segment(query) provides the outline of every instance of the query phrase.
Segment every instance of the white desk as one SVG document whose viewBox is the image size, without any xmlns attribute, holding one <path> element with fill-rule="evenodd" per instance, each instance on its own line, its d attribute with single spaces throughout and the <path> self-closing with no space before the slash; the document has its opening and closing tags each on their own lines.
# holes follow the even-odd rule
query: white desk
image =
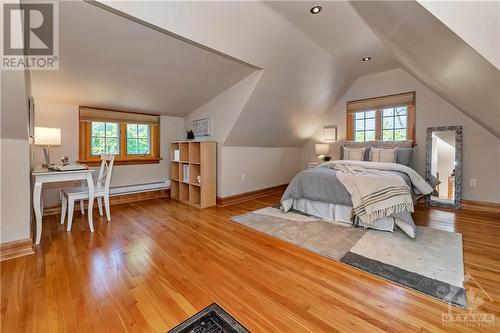
<svg viewBox="0 0 500 333">
<path fill-rule="evenodd" d="M 42 184 L 45 183 L 59 182 L 81 180 L 86 180 L 89 192 L 88 213 L 89 224 L 91 232 L 94 231 L 92 219 L 92 213 L 94 197 L 94 185 L 92 176 L 93 170 L 89 169 L 72 171 L 56 171 L 50 170 L 45 167 L 37 167 L 31 172 L 34 179 L 33 200 L 33 204 L 36 220 L 36 239 L 35 244 L 37 245 L 40 243 L 42 231 L 42 217 L 41 196 Z"/>
</svg>

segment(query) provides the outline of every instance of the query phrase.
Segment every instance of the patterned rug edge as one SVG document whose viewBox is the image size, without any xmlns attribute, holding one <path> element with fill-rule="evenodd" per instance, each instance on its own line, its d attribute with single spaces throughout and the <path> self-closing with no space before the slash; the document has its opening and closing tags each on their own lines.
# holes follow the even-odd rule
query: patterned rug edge
<svg viewBox="0 0 500 333">
<path fill-rule="evenodd" d="M 317 254 L 321 256 L 349 266 L 376 276 L 390 282 L 405 288 L 412 290 L 440 301 L 463 309 L 467 309 L 467 299 L 465 289 L 454 286 L 444 282 L 426 277 L 422 275 L 404 270 L 392 265 L 387 264 L 361 256 L 354 253 L 348 252 L 340 260 L 324 255 L 313 250 L 293 243 L 284 238 L 264 232 L 246 225 L 236 220 L 239 217 L 249 214 L 257 214 L 252 212 L 231 217 L 230 220 L 243 226 L 277 239 L 279 239 L 288 243 Z M 383 270 L 379 273 L 358 266 L 357 264 L 362 265 L 360 260 L 353 260 L 351 264 L 348 257 L 345 262 L 344 259 L 348 253 L 349 254 L 365 259 L 365 263 L 371 260 L 385 266 L 386 270 L 390 267 L 397 269 L 401 272 L 404 272 L 417 278 L 425 279 L 427 283 L 431 284 L 431 281 L 436 281 L 436 288 L 440 288 L 440 292 L 432 293 L 428 293 L 424 290 L 405 284 L 399 279 L 391 279 L 388 273 L 386 277 L 382 274 Z M 452 290 L 456 291 L 451 302 L 444 298 L 440 297 L 441 289 L 443 294 L 447 290 Z M 293 212 L 306 216 L 312 216 L 301 212 L 290 210 Z M 280 209 L 276 206 L 271 207 Z M 318 220 L 322 220 L 319 217 Z"/>
<path fill-rule="evenodd" d="M 407 271 L 395 266 L 361 256 L 355 253 L 349 252 L 339 261 L 358 269 L 380 277 L 401 286 L 408 288 L 435 299 L 461 308 L 466 309 L 467 305 L 466 294 L 465 289 L 434 279 L 426 277 L 417 273 Z M 408 282 L 405 283 L 400 276 L 405 276 Z"/>
</svg>

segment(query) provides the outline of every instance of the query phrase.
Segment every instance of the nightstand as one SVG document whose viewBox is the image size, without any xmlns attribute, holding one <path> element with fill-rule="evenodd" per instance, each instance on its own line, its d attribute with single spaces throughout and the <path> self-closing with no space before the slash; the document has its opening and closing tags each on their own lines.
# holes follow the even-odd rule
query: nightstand
<svg viewBox="0 0 500 333">
<path fill-rule="evenodd" d="M 320 163 L 318 162 L 312 162 L 307 164 L 307 168 L 309 169 L 317 167 Z"/>
</svg>

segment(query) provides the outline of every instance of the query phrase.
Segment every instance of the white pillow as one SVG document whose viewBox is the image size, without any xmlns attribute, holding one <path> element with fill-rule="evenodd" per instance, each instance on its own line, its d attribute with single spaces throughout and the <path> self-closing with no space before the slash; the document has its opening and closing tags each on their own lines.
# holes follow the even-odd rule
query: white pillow
<svg viewBox="0 0 500 333">
<path fill-rule="evenodd" d="M 350 160 L 363 161 L 364 157 L 364 153 L 366 148 L 350 148 L 344 147 L 343 156 L 343 160 Z"/>
<path fill-rule="evenodd" d="M 397 154 L 396 153 L 397 148 L 393 149 L 388 149 L 372 148 L 370 151 L 370 161 L 377 162 L 382 162 L 395 163 Z"/>
</svg>

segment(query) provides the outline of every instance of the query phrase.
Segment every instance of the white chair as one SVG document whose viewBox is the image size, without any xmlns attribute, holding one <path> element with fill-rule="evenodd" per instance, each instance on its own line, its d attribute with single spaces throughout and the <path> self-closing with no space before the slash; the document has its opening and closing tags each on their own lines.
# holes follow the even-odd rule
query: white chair
<svg viewBox="0 0 500 333">
<path fill-rule="evenodd" d="M 99 213 L 102 217 L 103 215 L 102 199 L 104 199 L 104 204 L 106 212 L 106 216 L 109 223 L 110 219 L 109 191 L 112 172 L 115 156 L 108 154 L 104 154 L 100 156 L 102 160 L 96 186 L 95 187 L 94 196 L 97 200 Z M 84 200 L 88 200 L 88 187 L 77 187 L 75 188 L 69 188 L 61 190 L 62 202 L 61 219 L 60 223 L 64 225 L 66 210 L 68 210 L 68 218 L 67 231 L 71 231 L 73 215 L 75 201 L 79 200 L 82 213 L 83 215 L 83 204 Z M 93 229 L 92 222 L 89 219 L 89 226 L 92 231 Z"/>
</svg>

